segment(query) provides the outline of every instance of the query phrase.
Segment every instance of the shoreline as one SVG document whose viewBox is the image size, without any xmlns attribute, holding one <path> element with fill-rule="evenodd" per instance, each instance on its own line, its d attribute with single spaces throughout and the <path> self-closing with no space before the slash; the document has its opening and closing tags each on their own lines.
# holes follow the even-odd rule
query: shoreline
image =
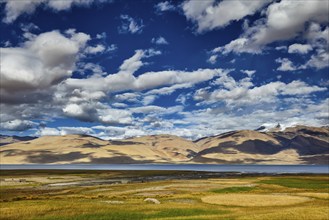
<svg viewBox="0 0 329 220">
<path fill-rule="evenodd" d="M 210 164 L 87 164 L 67 164 L 63 165 L 53 164 L 32 164 L 18 165 L 0 164 L 0 171 L 11 170 L 32 170 L 30 171 L 42 170 L 48 171 L 55 170 L 72 171 L 74 170 L 82 172 L 95 171 L 127 171 L 136 172 L 140 171 L 161 172 L 159 171 L 168 172 L 197 172 L 210 173 L 215 176 L 217 173 L 226 174 L 242 175 L 243 174 L 261 175 L 296 174 L 329 174 L 329 165 L 259 165 L 255 164 L 251 165 L 245 164 L 238 164 L 232 165 L 222 164 L 218 165 Z"/>
</svg>

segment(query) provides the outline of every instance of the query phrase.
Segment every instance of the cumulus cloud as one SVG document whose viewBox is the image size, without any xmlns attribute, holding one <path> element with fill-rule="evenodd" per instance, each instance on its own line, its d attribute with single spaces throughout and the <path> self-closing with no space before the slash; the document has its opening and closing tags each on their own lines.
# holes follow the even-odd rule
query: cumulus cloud
<svg viewBox="0 0 329 220">
<path fill-rule="evenodd" d="M 59 131 L 57 128 L 53 128 L 45 127 L 43 128 L 42 128 L 39 130 L 38 131 L 36 134 L 38 136 L 54 136 L 61 135 L 60 129 Z"/>
<path fill-rule="evenodd" d="M 159 134 L 169 134 L 176 135 L 194 140 L 206 136 L 213 135 L 232 130 L 247 129 L 257 128 L 261 125 L 267 123 L 275 124 L 279 123 L 283 126 L 290 126 L 298 124 L 302 124 L 314 126 L 321 126 L 328 123 L 329 115 L 329 99 L 322 100 L 318 102 L 314 102 L 307 98 L 301 99 L 292 99 L 287 101 L 288 107 L 283 109 L 275 103 L 268 105 L 255 105 L 255 103 L 249 103 L 250 108 L 241 106 L 238 110 L 233 110 L 226 107 L 215 105 L 211 107 L 207 108 L 185 111 L 182 106 L 166 108 L 159 106 L 144 107 L 132 109 L 133 111 L 144 114 L 140 121 L 134 125 L 120 126 L 108 126 L 98 125 L 90 128 L 84 127 L 60 127 L 56 129 L 51 128 L 48 133 L 59 134 L 86 134 L 95 136 L 104 139 L 118 139 L 144 135 Z M 288 94 L 308 94 L 311 90 L 315 91 L 317 88 L 300 81 L 294 81 L 286 84 L 287 88 L 283 89 Z M 168 112 L 180 114 L 180 119 L 175 118 L 163 120 L 161 114 L 169 114 Z M 269 90 L 269 94 L 276 89 L 263 88 L 262 92 Z M 277 88 L 284 85 L 276 84 L 267 87 Z M 48 128 L 42 128 L 47 132 Z M 300 86 L 301 89 L 295 88 Z M 160 114 L 156 113 L 158 110 Z"/>
<path fill-rule="evenodd" d="M 83 121 L 92 122 L 97 120 L 96 117 L 97 111 L 95 107 L 93 105 L 85 103 L 84 104 L 80 104 L 72 103 L 73 104 L 69 104 L 63 108 L 63 110 L 64 114 L 70 117 L 76 118 Z"/>
<path fill-rule="evenodd" d="M 288 53 L 295 53 L 302 54 L 306 54 L 312 50 L 312 46 L 307 44 L 294 44 L 290 45 L 288 49 Z"/>
<path fill-rule="evenodd" d="M 66 37 L 58 31 L 51 31 L 35 36 L 31 39 L 23 43 L 22 47 L 1 48 L 1 89 L 4 90 L 11 91 L 30 90 L 48 87 L 70 77 L 75 67 L 75 63 L 82 48 L 84 48 L 90 36 L 81 32 L 77 33 L 74 31 Z"/>
<path fill-rule="evenodd" d="M 274 50 L 282 51 L 286 51 L 287 50 L 287 46 L 278 46 L 274 48 L 276 49 Z"/>
<path fill-rule="evenodd" d="M 215 64 L 217 61 L 218 56 L 216 55 L 211 55 L 207 61 L 212 64 Z"/>
<path fill-rule="evenodd" d="M 71 7 L 76 6 L 90 6 L 92 3 L 97 2 L 95 3 L 101 2 L 99 3 L 106 2 L 110 2 L 112 1 L 100 0 L 67 0 L 63 1 L 41 0 L 28 0 L 20 1 L 4 0 L 5 6 L 5 12 L 6 16 L 4 17 L 3 22 L 7 23 L 11 23 L 15 21 L 20 15 L 25 14 L 30 14 L 34 13 L 37 8 L 41 6 L 42 6 L 47 9 L 47 8 L 51 9 L 55 11 L 69 10 Z"/>
<path fill-rule="evenodd" d="M 3 122 L 3 120 L 0 124 L 0 128 L 1 130 L 18 131 L 22 131 L 30 129 L 37 126 L 37 123 L 31 122 L 33 121 L 25 120 L 16 119 L 14 120 Z"/>
<path fill-rule="evenodd" d="M 79 134 L 88 135 L 92 135 L 94 131 L 93 130 L 92 128 L 84 127 L 59 127 L 60 133 L 62 135 Z"/>
<path fill-rule="evenodd" d="M 85 58 L 85 54 L 91 54 L 96 53 L 99 49 L 92 47 L 88 47 L 88 42 L 91 38 L 88 34 L 82 33 L 77 33 L 74 29 L 70 29 L 63 33 L 56 31 L 47 32 L 37 35 L 33 35 L 18 47 L 12 48 L 1 48 L 1 113 L 1 121 L 8 130 L 13 129 L 13 120 L 17 119 L 21 121 L 19 129 L 25 125 L 26 129 L 30 128 L 27 123 L 28 120 L 43 119 L 48 120 L 49 118 L 66 116 L 89 122 L 97 122 L 107 124 L 128 124 L 132 121 L 130 113 L 126 111 L 113 109 L 110 106 L 100 103 L 107 98 L 107 90 L 99 90 L 98 88 L 92 91 L 84 89 L 83 87 L 73 88 L 68 87 L 65 81 L 71 76 L 73 71 L 85 71 L 92 70 L 93 76 L 102 78 L 104 74 L 103 69 L 99 66 L 95 64 L 80 62 Z M 120 67 L 120 72 L 131 73 L 128 71 L 135 71 L 134 60 L 131 60 Z M 150 56 L 158 51 L 150 50 L 145 52 L 145 56 Z M 14 121 L 16 125 L 18 121 Z"/>
<path fill-rule="evenodd" d="M 86 53 L 91 54 L 95 54 L 100 53 L 104 51 L 106 50 L 104 49 L 106 49 L 104 45 L 100 44 L 99 44 L 95 46 L 88 46 L 85 50 Z"/>
<path fill-rule="evenodd" d="M 168 1 L 163 1 L 165 2 L 159 2 L 159 3 L 155 5 L 156 12 L 160 13 L 166 11 L 172 11 L 176 10 L 176 7 L 173 5 Z"/>
<path fill-rule="evenodd" d="M 282 71 L 294 71 L 298 69 L 293 63 L 292 61 L 287 58 L 277 58 L 275 61 L 278 63 L 280 63 L 280 65 L 277 69 L 277 70 Z"/>
<path fill-rule="evenodd" d="M 157 89 L 153 89 L 147 92 L 146 91 L 146 95 L 169 95 L 176 91 L 176 90 L 181 89 L 193 87 L 191 83 L 184 83 L 182 84 L 175 84 L 171 86 L 168 86 Z"/>
<path fill-rule="evenodd" d="M 165 38 L 161 36 L 157 38 L 152 38 L 151 42 L 158 45 L 165 45 L 169 44 Z"/>
<path fill-rule="evenodd" d="M 271 123 L 275 124 L 279 123 L 284 126 L 289 126 L 298 124 L 316 126 L 321 126 L 328 123 L 329 99 L 316 103 L 310 103 L 304 104 L 300 102 L 300 100 L 284 109 L 274 105 L 268 106 L 271 108 L 255 108 L 254 106 L 251 108 L 241 108 L 241 111 L 229 111 L 220 107 L 210 108 L 206 108 L 189 112 L 184 112 L 184 121 L 190 122 L 193 121 L 193 124 L 188 124 L 184 127 L 190 134 L 190 139 L 196 139 L 205 136 L 213 135 L 233 130 L 257 128 L 264 123 Z M 317 117 L 317 115 L 323 115 L 323 118 Z M 308 102 L 310 100 L 304 100 Z"/>
<path fill-rule="evenodd" d="M 40 128 L 36 133 L 37 136 L 48 136 L 67 135 L 76 134 L 85 135 L 92 135 L 97 136 L 92 128 L 86 127 L 60 127 L 56 128 L 48 127 L 43 127 L 45 128 Z"/>
<path fill-rule="evenodd" d="M 140 20 L 139 21 L 133 18 L 128 15 L 122 15 L 120 16 L 122 24 L 121 25 L 118 29 L 119 33 L 125 33 L 138 34 L 142 33 L 144 27 L 143 22 L 144 21 Z"/>
<path fill-rule="evenodd" d="M 248 15 L 252 15 L 266 5 L 270 1 L 260 0 L 237 0 L 233 1 L 229 0 L 225 0 L 218 3 L 218 2 L 214 0 L 206 1 L 198 1 L 191 0 L 183 2 L 182 7 L 183 11 L 187 19 L 197 24 L 197 32 L 201 33 L 203 32 L 212 30 L 217 28 L 221 28 L 226 26 L 232 22 L 237 21 L 243 18 Z"/>
<path fill-rule="evenodd" d="M 67 116 L 78 119 L 82 121 L 91 122 L 99 122 L 103 124 L 128 124 L 132 123 L 132 117 L 131 112 L 121 109 L 114 109 L 107 105 L 103 104 L 99 102 L 83 102 L 81 103 L 70 103 L 63 108 L 63 113 Z"/>
<path fill-rule="evenodd" d="M 253 26 L 247 28 L 243 34 L 238 38 L 223 46 L 217 48 L 213 51 L 227 53 L 231 52 L 240 53 L 260 53 L 265 46 L 273 42 L 278 41 L 288 40 L 297 36 L 301 33 L 306 33 L 305 27 L 309 22 L 314 22 L 322 24 L 326 24 L 329 19 L 327 15 L 329 12 L 329 5 L 328 1 L 299 1 L 281 0 L 283 1 L 271 3 L 264 12 L 265 18 L 262 18 L 255 22 Z"/>
<path fill-rule="evenodd" d="M 325 68 L 329 66 L 329 55 L 328 50 L 320 49 L 318 49 L 316 53 L 317 54 L 312 55 L 310 59 L 305 65 L 301 66 L 301 68 L 305 68 L 312 67 L 317 69 L 321 69 Z"/>
<path fill-rule="evenodd" d="M 219 88 L 209 92 L 209 88 L 202 88 L 196 91 L 194 95 L 194 100 L 206 103 L 210 103 L 221 102 L 225 103 L 229 106 L 257 105 L 264 103 L 274 103 L 278 101 L 280 96 L 307 96 L 315 92 L 322 92 L 327 90 L 327 88 L 314 85 L 313 86 L 299 80 L 295 80 L 289 83 L 285 83 L 280 81 L 271 82 L 263 85 L 257 86 L 252 83 L 250 76 L 237 81 L 232 77 L 227 74 L 222 74 L 213 84 L 214 86 L 218 86 Z"/>
<path fill-rule="evenodd" d="M 150 50 L 136 50 L 133 56 L 125 60 L 119 68 L 119 72 L 103 77 L 96 76 L 85 79 L 67 79 L 65 82 L 68 87 L 75 88 L 82 88 L 86 90 L 96 90 L 116 92 L 132 90 L 141 91 L 159 87 L 189 83 L 191 86 L 198 83 L 210 80 L 225 70 L 221 69 L 200 69 L 193 71 L 170 70 L 154 72 L 148 72 L 141 74 L 136 78 L 133 74 L 144 65 L 142 59 L 157 55 L 161 52 Z"/>
<path fill-rule="evenodd" d="M 252 77 L 256 72 L 256 70 L 240 70 L 241 72 L 246 74 L 247 75 L 249 76 L 247 77 Z"/>
</svg>

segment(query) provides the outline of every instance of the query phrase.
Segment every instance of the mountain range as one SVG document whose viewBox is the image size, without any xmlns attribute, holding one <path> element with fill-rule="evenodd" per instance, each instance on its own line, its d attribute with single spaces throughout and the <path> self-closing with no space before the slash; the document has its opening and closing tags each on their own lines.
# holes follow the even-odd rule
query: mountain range
<svg viewBox="0 0 329 220">
<path fill-rule="evenodd" d="M 28 137 L 22 137 L 0 136 L 0 164 L 60 164 L 77 163 L 81 164 L 86 163 L 98 164 L 121 163 L 205 163 L 228 164 L 329 164 L 329 127 L 313 127 L 300 125 L 283 129 L 278 126 L 270 129 L 261 127 L 255 130 L 242 130 L 232 131 L 213 136 L 203 138 L 193 141 L 176 136 L 170 135 L 153 135 L 130 138 L 122 140 L 104 140 L 94 137 L 86 135 L 44 136 L 38 138 Z"/>
</svg>

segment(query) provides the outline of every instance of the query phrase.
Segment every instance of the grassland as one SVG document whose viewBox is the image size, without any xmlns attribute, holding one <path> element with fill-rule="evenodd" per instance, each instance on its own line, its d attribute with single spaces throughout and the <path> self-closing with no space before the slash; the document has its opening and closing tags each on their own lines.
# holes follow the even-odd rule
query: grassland
<svg viewBox="0 0 329 220">
<path fill-rule="evenodd" d="M 201 219 L 283 219 L 314 220 L 318 219 L 329 220 L 329 177 L 325 175 L 315 175 L 263 176 L 215 175 L 215 176 L 192 172 L 153 171 L 44 171 L 1 171 L 0 192 L 0 219 L 36 219 L 45 220 L 88 219 L 107 220 L 170 219 L 174 220 Z M 143 201 L 147 198 L 157 199 L 161 204 L 157 204 Z"/>
</svg>

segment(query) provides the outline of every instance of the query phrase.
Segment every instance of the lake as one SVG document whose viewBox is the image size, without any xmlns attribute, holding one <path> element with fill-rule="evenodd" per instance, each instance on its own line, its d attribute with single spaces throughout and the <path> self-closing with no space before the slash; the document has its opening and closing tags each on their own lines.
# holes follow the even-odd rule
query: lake
<svg viewBox="0 0 329 220">
<path fill-rule="evenodd" d="M 41 169 L 48 170 L 113 170 L 168 170 L 191 171 L 221 172 L 257 173 L 272 173 L 276 174 L 283 173 L 301 173 L 324 174 L 329 174 L 329 165 L 233 165 L 211 164 L 62 164 L 58 165 L 50 164 L 34 164 L 18 165 L 0 164 L 0 170 L 37 170 Z"/>
</svg>

